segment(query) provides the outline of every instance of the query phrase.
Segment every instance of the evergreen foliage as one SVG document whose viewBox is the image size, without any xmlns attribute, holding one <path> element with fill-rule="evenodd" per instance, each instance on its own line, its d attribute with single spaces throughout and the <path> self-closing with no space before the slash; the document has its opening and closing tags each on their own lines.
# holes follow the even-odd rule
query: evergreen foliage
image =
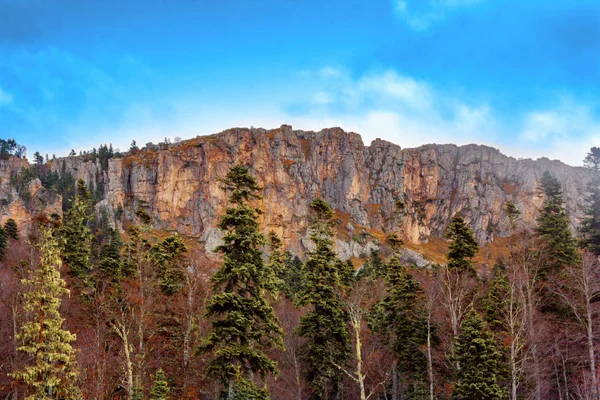
<svg viewBox="0 0 600 400">
<path fill-rule="evenodd" d="M 516 228 L 516 223 L 518 218 L 521 213 L 520 212 L 514 203 L 510 201 L 506 203 L 504 210 L 509 219 L 509 225 L 512 231 Z"/>
<path fill-rule="evenodd" d="M 600 171 L 600 148 L 598 147 L 592 147 L 589 152 L 586 156 L 583 163 L 585 167 L 597 172 Z"/>
<path fill-rule="evenodd" d="M 267 240 L 269 251 L 269 255 L 265 271 L 266 275 L 263 280 L 269 284 L 268 290 L 272 293 L 276 295 L 285 290 L 285 282 L 282 277 L 286 268 L 286 260 L 287 256 L 283 249 L 282 241 L 276 233 L 271 230 L 268 235 Z"/>
<path fill-rule="evenodd" d="M 487 322 L 489 328 L 494 332 L 502 332 L 505 328 L 505 324 L 502 319 L 506 309 L 506 304 L 510 288 L 506 275 L 500 266 L 495 266 L 494 277 L 483 300 L 483 308 L 485 321 Z"/>
<path fill-rule="evenodd" d="M 358 280 L 365 277 L 371 280 L 375 280 L 379 278 L 385 277 L 386 273 L 386 266 L 379 253 L 378 249 L 373 248 L 370 252 L 367 260 L 363 264 L 357 275 Z"/>
<path fill-rule="evenodd" d="M 295 304 L 296 304 L 300 296 L 304 289 L 304 280 L 302 272 L 303 264 L 299 257 L 286 250 L 284 257 L 284 269 L 280 272 L 279 277 L 282 282 L 283 294 Z"/>
<path fill-rule="evenodd" d="M 579 228 L 580 242 L 580 247 L 584 248 L 597 256 L 600 256 L 600 176 L 596 175 L 588 185 L 587 189 L 588 193 L 586 198 L 587 204 L 584 217 Z M 584 161 L 584 165 L 597 173 L 600 172 L 600 148 L 594 146 Z"/>
<path fill-rule="evenodd" d="M 455 215 L 452 219 L 450 224 L 447 229 L 445 237 L 453 241 L 449 244 L 449 251 L 447 255 L 448 262 L 447 266 L 449 270 L 463 273 L 464 272 L 473 275 L 476 273 L 473 266 L 472 259 L 478 251 L 478 245 L 474 237 L 472 230 L 467 226 L 462 217 Z"/>
<path fill-rule="evenodd" d="M 577 249 L 576 242 L 569 228 L 569 220 L 564 207 L 564 201 L 562 189 L 558 180 L 547 171 L 543 175 L 541 182 L 541 187 L 546 197 L 540 215 L 537 220 L 536 232 L 540 237 L 548 246 L 548 261 L 540 273 L 542 277 L 546 278 L 550 274 L 558 271 L 564 266 L 569 265 L 573 265 L 578 262 L 579 256 Z"/>
<path fill-rule="evenodd" d="M 64 220 L 59 232 L 62 238 L 62 242 L 63 246 L 62 251 L 63 261 L 67 266 L 71 275 L 83 281 L 87 280 L 87 276 L 91 269 L 90 261 L 92 234 L 90 229 L 88 223 L 92 218 L 92 207 L 90 194 L 83 180 L 78 180 L 76 192 L 72 206 L 64 216 Z"/>
<path fill-rule="evenodd" d="M 154 384 L 151 390 L 150 400 L 169 400 L 170 389 L 165 375 L 162 369 L 159 369 L 156 374 Z"/>
<path fill-rule="evenodd" d="M 0 261 L 3 260 L 6 255 L 8 242 L 8 236 L 5 230 L 5 229 L 0 226 Z"/>
<path fill-rule="evenodd" d="M 10 218 L 5 222 L 4 229 L 8 237 L 14 239 L 12 240 L 17 240 L 19 239 L 18 232 L 18 228 L 17 224 L 14 219 Z"/>
<path fill-rule="evenodd" d="M 460 368 L 457 373 L 457 381 L 454 386 L 452 398 L 458 400 L 491 400 L 502 399 L 505 395 L 499 384 L 499 377 L 501 373 L 501 354 L 497 348 L 492 335 L 488 330 L 485 322 L 473 308 L 462 323 L 461 332 L 455 342 L 456 356 Z"/>
<path fill-rule="evenodd" d="M 369 325 L 372 330 L 380 334 L 392 351 L 396 360 L 396 367 L 402 376 L 407 398 L 415 398 L 422 389 L 427 379 L 426 375 L 427 361 L 425 355 L 421 349 L 427 344 L 427 322 L 420 284 L 414 278 L 395 253 L 387 263 L 386 286 L 386 292 L 384 298 L 374 306 L 369 316 Z"/>
<path fill-rule="evenodd" d="M 307 340 L 301 349 L 304 365 L 304 372 L 317 398 L 338 398 L 341 381 L 341 373 L 338 367 L 346 364 L 350 354 L 350 338 L 346 326 L 347 316 L 338 292 L 348 278 L 347 264 L 339 260 L 333 248 L 333 212 L 328 203 L 320 199 L 315 199 L 310 206 L 312 217 L 310 234 L 309 236 L 315 245 L 315 249 L 308 252 L 306 262 L 303 267 L 305 287 L 299 299 L 299 306 L 309 306 L 309 312 L 301 318 L 297 334 Z"/>
<path fill-rule="evenodd" d="M 106 275 L 116 280 L 123 276 L 123 264 L 121 260 L 121 254 L 122 240 L 118 230 L 117 229 L 109 228 L 104 242 L 100 250 L 100 255 L 98 264 L 101 272 Z"/>
<path fill-rule="evenodd" d="M 255 373 L 264 380 L 267 374 L 277 373 L 277 364 L 264 353 L 273 346 L 283 347 L 282 330 L 273 309 L 264 296 L 273 283 L 265 281 L 265 277 L 272 276 L 263 260 L 261 248 L 265 243 L 265 236 L 259 231 L 258 217 L 262 211 L 250 205 L 250 201 L 260 198 L 258 193 L 261 189 L 247 167 L 237 165 L 232 167 L 223 181 L 223 188 L 230 192 L 230 205 L 226 210 L 219 223 L 219 228 L 225 233 L 222 244 L 215 249 L 223 255 L 223 262 L 220 268 L 212 277 L 213 287 L 213 294 L 206 306 L 206 316 L 212 319 L 212 330 L 199 349 L 201 353 L 212 352 L 214 357 L 207 366 L 207 373 L 220 380 L 225 387 L 225 396 L 243 396 L 240 391 L 248 391 L 259 393 L 265 392 L 256 386 L 252 378 Z"/>
<path fill-rule="evenodd" d="M 171 295 L 180 291 L 183 285 L 184 275 L 181 264 L 182 255 L 188 250 L 179 236 L 175 235 L 171 235 L 156 245 L 152 247 L 150 254 L 152 260 L 158 269 L 159 284 L 164 294 Z"/>
<path fill-rule="evenodd" d="M 24 299 L 24 308 L 30 318 L 21 328 L 18 337 L 22 344 L 17 350 L 25 353 L 29 356 L 28 363 L 21 371 L 15 372 L 12 376 L 24 382 L 32 389 L 33 394 L 26 398 L 32 400 L 58 399 L 73 400 L 78 400 L 82 398 L 75 385 L 78 375 L 75 352 L 71 344 L 76 339 L 75 335 L 61 328 L 64 321 L 59 312 L 62 296 L 69 293 L 64 281 L 61 277 L 59 271 L 61 264 L 59 247 L 51 229 L 43 228 L 39 245 L 40 260 L 37 268 L 31 271 L 28 279 L 24 279 L 23 283 L 27 289 L 23 295 Z"/>
</svg>

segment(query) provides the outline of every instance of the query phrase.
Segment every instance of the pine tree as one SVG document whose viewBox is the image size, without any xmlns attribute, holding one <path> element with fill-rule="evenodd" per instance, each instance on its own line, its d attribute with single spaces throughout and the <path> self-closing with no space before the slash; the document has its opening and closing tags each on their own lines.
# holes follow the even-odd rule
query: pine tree
<svg viewBox="0 0 600 400">
<path fill-rule="evenodd" d="M 276 295 L 285 290 L 285 282 L 282 277 L 286 268 L 286 254 L 283 250 L 283 246 L 282 241 L 276 233 L 270 230 L 267 239 L 269 250 L 269 254 L 267 266 L 265 272 L 270 275 L 264 277 L 264 281 L 270 284 L 269 290 Z"/>
<path fill-rule="evenodd" d="M 99 268 L 102 273 L 116 280 L 123 276 L 123 264 L 121 260 L 121 254 L 122 240 L 118 230 L 117 229 L 109 228 L 104 242 L 100 250 Z"/>
<path fill-rule="evenodd" d="M 165 375 L 162 369 L 159 369 L 156 374 L 154 384 L 151 390 L 150 400 L 169 400 L 170 389 Z"/>
<path fill-rule="evenodd" d="M 6 255 L 7 248 L 8 242 L 8 236 L 5 230 L 1 225 L 0 228 L 0 261 L 3 260 Z"/>
<path fill-rule="evenodd" d="M 539 218 L 538 216 L 536 231 L 542 240 L 547 243 L 548 253 L 548 261 L 541 272 L 541 277 L 546 277 L 550 274 L 558 271 L 564 266 L 569 265 L 573 265 L 578 262 L 579 258 L 575 240 L 569 228 L 569 221 L 564 206 L 563 192 L 559 181 L 547 171 L 543 175 L 541 182 L 541 187 L 546 197 Z"/>
<path fill-rule="evenodd" d="M 280 272 L 279 277 L 282 282 L 283 292 L 287 298 L 291 300 L 295 305 L 304 289 L 304 278 L 302 272 L 303 264 L 299 257 L 286 250 L 284 257 L 284 269 Z"/>
<path fill-rule="evenodd" d="M 510 289 L 508 280 L 501 264 L 494 267 L 494 277 L 488 289 L 486 296 L 483 301 L 483 305 L 484 317 L 491 331 L 496 332 L 502 332 L 505 328 L 503 320 L 503 316 L 505 312 L 507 297 Z"/>
<path fill-rule="evenodd" d="M 366 277 L 371 280 L 376 280 L 379 278 L 385 277 L 386 273 L 386 266 L 381 257 L 379 253 L 378 249 L 372 249 L 369 254 L 367 261 L 365 261 L 358 273 L 358 278 Z"/>
<path fill-rule="evenodd" d="M 80 179 L 77 182 L 76 194 L 71 207 L 65 214 L 64 220 L 59 232 L 63 240 L 62 256 L 64 262 L 68 267 L 70 274 L 84 282 L 87 280 L 87 275 L 91 269 L 90 261 L 92 234 L 88 224 L 92 217 L 92 209 L 91 196 L 86 186 L 84 181 Z"/>
<path fill-rule="evenodd" d="M 395 367 L 402 376 L 405 389 L 405 398 L 414 398 L 422 390 L 427 379 L 427 362 L 426 357 L 422 350 L 426 344 L 427 338 L 427 321 L 423 304 L 422 291 L 420 285 L 400 260 L 396 251 L 387 264 L 386 283 L 386 293 L 383 299 L 374 306 L 369 318 L 369 325 L 373 331 L 380 334 L 393 352 L 395 360 Z"/>
<path fill-rule="evenodd" d="M 59 272 L 61 261 L 58 244 L 50 228 L 42 228 L 39 246 L 40 259 L 38 267 L 30 272 L 30 277 L 23 280 L 23 284 L 28 288 L 24 295 L 24 308 L 31 319 L 21 327 L 18 338 L 22 343 L 18 350 L 30 356 L 28 364 L 23 370 L 15 372 L 12 376 L 23 381 L 32 388 L 34 393 L 26 399 L 33 400 L 58 399 L 73 400 L 82 399 L 78 390 L 75 385 L 78 375 L 74 349 L 71 344 L 76 339 L 75 335 L 62 328 L 64 320 L 61 316 L 59 310 L 62 296 L 69 293 L 65 283 Z"/>
<path fill-rule="evenodd" d="M 457 380 L 453 388 L 452 398 L 458 400 L 491 400 L 502 399 L 505 395 L 498 382 L 501 371 L 501 354 L 498 350 L 492 335 L 487 329 L 486 323 L 475 310 L 471 309 L 462 325 L 460 334 L 455 342 L 456 357 L 460 367 L 457 374 Z"/>
<path fill-rule="evenodd" d="M 5 222 L 4 229 L 8 237 L 13 239 L 14 240 L 19 240 L 18 231 L 18 227 L 14 219 L 10 218 Z"/>
<path fill-rule="evenodd" d="M 183 285 L 184 277 L 184 273 L 181 267 L 180 262 L 187 249 L 180 237 L 175 234 L 166 238 L 151 249 L 150 256 L 155 264 L 158 268 L 158 275 L 160 287 L 165 294 L 170 295 L 174 294 L 180 291 Z"/>
<path fill-rule="evenodd" d="M 580 242 L 580 247 L 585 249 L 600 257 L 600 176 L 597 175 L 600 170 L 600 148 L 594 146 L 584 161 L 585 166 L 593 170 L 596 174 L 588 185 L 587 189 L 588 193 L 586 198 L 587 204 L 585 211 L 585 216 L 579 228 Z"/>
<path fill-rule="evenodd" d="M 265 238 L 259 229 L 258 218 L 261 210 L 250 205 L 250 201 L 261 197 L 257 194 L 261 189 L 247 167 L 237 165 L 232 167 L 223 181 L 223 188 L 231 192 L 229 199 L 230 203 L 219 223 L 219 228 L 224 232 L 223 243 L 215 249 L 223 255 L 223 262 L 220 268 L 212 277 L 213 287 L 213 294 L 206 307 L 206 316 L 212 319 L 212 330 L 198 350 L 203 353 L 212 352 L 214 357 L 207 366 L 207 373 L 221 381 L 225 386 L 224 394 L 228 399 L 234 398 L 240 390 L 240 384 L 246 391 L 250 386 L 254 393 L 259 393 L 261 397 L 268 398 L 266 388 L 258 388 L 252 378 L 255 373 L 264 380 L 267 374 L 277 373 L 277 364 L 266 355 L 265 351 L 273 346 L 283 347 L 282 332 L 273 309 L 264 296 L 273 282 L 265 282 L 265 276 L 269 276 L 262 255 L 261 248 L 265 243 Z"/>
<path fill-rule="evenodd" d="M 449 247 L 447 268 L 452 271 L 461 272 L 466 272 L 471 275 L 475 275 L 475 271 L 472 263 L 472 259 L 478 251 L 478 245 L 474 237 L 471 229 L 467 226 L 462 217 L 455 215 L 447 229 L 445 237 L 452 241 Z"/>
<path fill-rule="evenodd" d="M 304 365 L 304 372 L 317 398 L 338 398 L 341 384 L 341 373 L 338 366 L 344 366 L 350 355 L 350 339 L 346 324 L 347 316 L 344 310 L 338 291 L 347 278 L 347 265 L 338 258 L 333 248 L 333 211 L 327 202 L 316 198 L 311 205 L 312 223 L 309 237 L 315 245 L 315 249 L 307 253 L 307 259 L 303 267 L 305 289 L 299 299 L 299 306 L 309 306 L 309 312 L 301 318 L 297 333 L 301 337 L 305 338 L 306 342 L 301 349 Z"/>
</svg>

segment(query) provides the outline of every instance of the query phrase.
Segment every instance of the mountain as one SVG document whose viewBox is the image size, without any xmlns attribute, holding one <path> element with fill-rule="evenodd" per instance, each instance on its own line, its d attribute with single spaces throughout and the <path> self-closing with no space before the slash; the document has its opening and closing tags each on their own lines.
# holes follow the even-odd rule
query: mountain
<svg viewBox="0 0 600 400">
<path fill-rule="evenodd" d="M 234 163 L 248 164 L 264 188 L 264 198 L 260 201 L 264 212 L 263 228 L 282 235 L 286 245 L 296 252 L 302 252 L 307 246 L 307 206 L 315 196 L 321 196 L 334 207 L 339 222 L 337 247 L 343 258 L 356 257 L 381 241 L 401 221 L 394 207 L 399 199 L 407 206 L 401 229 L 409 244 L 418 245 L 442 236 L 451 217 L 458 213 L 464 216 L 481 245 L 508 234 L 508 222 L 503 210 L 507 202 L 514 202 L 520 211 L 523 225 L 533 226 L 543 199 L 537 184 L 546 169 L 562 182 L 568 211 L 574 229 L 583 214 L 585 188 L 592 176 L 591 171 L 544 158 L 537 160 L 517 159 L 503 155 L 497 149 L 478 145 L 459 146 L 430 144 L 415 148 L 403 149 L 398 145 L 379 139 L 366 146 L 358 134 L 334 128 L 314 132 L 293 130 L 291 126 L 284 125 L 274 130 L 235 128 L 216 134 L 173 143 L 149 144 L 145 147 L 102 162 L 85 156 L 72 156 L 51 161 L 44 167 L 62 174 L 69 173 L 76 179 L 83 179 L 98 198 L 97 211 L 104 210 L 111 220 L 122 226 L 137 220 L 136 211 L 141 209 L 150 215 L 154 229 L 175 230 L 196 240 L 210 253 L 221 237 L 215 223 L 226 205 L 226 195 L 220 188 L 219 180 Z M 0 163 L 0 223 L 12 216 L 20 224 L 25 224 L 38 212 L 61 215 L 61 197 L 54 191 L 43 187 L 39 178 L 27 183 L 25 201 L 14 183 L 16 174 L 29 166 L 26 160 L 13 157 Z"/>
</svg>

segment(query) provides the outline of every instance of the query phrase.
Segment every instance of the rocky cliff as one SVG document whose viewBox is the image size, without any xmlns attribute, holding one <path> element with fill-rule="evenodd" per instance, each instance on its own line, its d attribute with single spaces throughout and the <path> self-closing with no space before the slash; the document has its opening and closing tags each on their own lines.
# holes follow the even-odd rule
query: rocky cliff
<svg viewBox="0 0 600 400">
<path fill-rule="evenodd" d="M 343 257 L 357 256 L 372 243 L 376 243 L 401 220 L 395 212 L 395 203 L 400 199 L 406 206 L 406 215 L 402 220 L 402 230 L 410 242 L 417 243 L 441 236 L 450 218 L 457 213 L 463 215 L 474 230 L 479 241 L 483 243 L 508 234 L 508 223 L 502 209 L 508 201 L 514 202 L 521 213 L 523 223 L 530 226 L 534 223 L 543 200 L 537 184 L 547 169 L 563 183 L 568 212 L 575 228 L 583 211 L 585 188 L 591 177 L 591 171 L 547 159 L 519 160 L 503 155 L 496 149 L 483 146 L 430 145 L 409 149 L 378 139 L 366 147 L 358 134 L 345 132 L 339 128 L 325 129 L 319 132 L 294 131 L 290 126 L 284 125 L 277 129 L 231 129 L 214 135 L 199 137 L 174 144 L 153 146 L 110 160 L 104 168 L 97 162 L 86 161 L 81 157 L 64 158 L 51 162 L 50 168 L 60 172 L 70 172 L 76 178 L 84 179 L 93 190 L 103 194 L 97 206 L 120 218 L 120 223 L 136 220 L 135 211 L 141 208 L 151 215 L 156 228 L 175 230 L 195 238 L 210 250 L 221 238 L 215 224 L 226 203 L 227 195 L 220 188 L 218 178 L 223 177 L 233 163 L 249 164 L 264 188 L 262 206 L 265 211 L 263 225 L 265 230 L 273 230 L 280 234 L 291 248 L 301 252 L 309 245 L 306 240 L 308 205 L 314 197 L 321 196 L 335 208 L 339 224 L 338 247 Z M 11 191 L 8 182 L 10 173 L 21 166 L 4 163 L 0 168 L 0 197 Z M 14 200 L 2 209 L 3 219 L 18 211 Z M 47 199 L 45 206 L 54 211 L 56 199 Z"/>
</svg>

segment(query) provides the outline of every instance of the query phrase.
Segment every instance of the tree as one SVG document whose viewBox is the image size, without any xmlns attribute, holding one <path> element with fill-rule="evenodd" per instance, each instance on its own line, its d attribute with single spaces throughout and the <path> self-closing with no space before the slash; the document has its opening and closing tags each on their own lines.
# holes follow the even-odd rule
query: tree
<svg viewBox="0 0 600 400">
<path fill-rule="evenodd" d="M 271 276 L 263 260 L 261 248 L 265 243 L 265 236 L 259 231 L 258 217 L 261 213 L 261 209 L 251 206 L 250 201 L 261 198 L 258 193 L 261 189 L 246 166 L 236 165 L 229 170 L 225 179 L 222 180 L 223 188 L 231 193 L 229 199 L 230 205 L 222 216 L 218 226 L 224 232 L 223 243 L 215 249 L 223 255 L 223 263 L 211 279 L 213 283 L 213 294 L 206 306 L 205 316 L 212 319 L 212 330 L 198 350 L 202 353 L 212 352 L 214 357 L 208 364 L 206 373 L 220 380 L 225 387 L 224 394 L 228 399 L 239 397 L 242 390 L 267 398 L 266 388 L 259 388 L 253 380 L 254 373 L 264 380 L 267 374 L 276 374 L 277 365 L 264 352 L 273 346 L 282 347 L 282 331 L 273 309 L 264 296 L 273 283 L 265 281 L 265 277 Z"/>
<path fill-rule="evenodd" d="M 59 399 L 68 399 L 77 400 L 81 398 L 79 391 L 75 385 L 78 375 L 75 352 L 71 344 L 76 338 L 74 334 L 61 328 L 65 319 L 61 317 L 59 310 L 62 296 L 69 293 L 59 271 L 61 264 L 59 248 L 51 228 L 43 228 L 38 246 L 40 255 L 39 266 L 30 272 L 29 278 L 22 281 L 28 290 L 24 293 L 24 308 L 30 318 L 21 328 L 18 337 L 22 342 L 18 350 L 30 356 L 29 363 L 23 369 L 12 374 L 16 378 L 25 382 L 33 390 L 33 394 L 26 399 L 32 400 Z"/>
<path fill-rule="evenodd" d="M 66 213 L 59 232 L 63 240 L 63 245 L 62 254 L 64 262 L 72 275 L 82 281 L 87 280 L 87 275 L 91 270 L 90 258 L 91 254 L 91 246 L 92 234 L 88 224 L 92 217 L 92 211 L 91 196 L 86 186 L 84 180 L 77 180 L 76 194 L 71 207 Z"/>
<path fill-rule="evenodd" d="M 349 334 L 346 328 L 347 317 L 338 291 L 344 283 L 347 265 L 338 258 L 333 248 L 333 212 L 328 203 L 321 199 L 316 199 L 310 204 L 311 216 L 310 238 L 315 245 L 315 249 L 307 252 L 307 259 L 303 267 L 304 283 L 304 290 L 299 299 L 299 306 L 309 306 L 309 312 L 301 318 L 297 334 L 307 340 L 301 350 L 305 376 L 318 399 L 339 399 L 341 372 L 338 367 L 346 364 L 350 354 Z"/>
<path fill-rule="evenodd" d="M 427 345 L 427 317 L 420 285 L 399 259 L 398 253 L 394 253 L 387 265 L 386 284 L 386 293 L 383 299 L 373 307 L 369 320 L 372 329 L 383 336 L 394 355 L 394 362 L 392 374 L 400 373 L 403 381 L 407 398 L 412 398 L 415 394 L 423 391 L 426 386 L 427 378 L 427 359 L 422 350 Z M 396 376 L 393 376 L 393 382 L 392 399 L 398 399 L 398 385 Z"/>
<path fill-rule="evenodd" d="M 164 373 L 162 369 L 159 369 L 156 374 L 154 384 L 151 390 L 151 394 L 150 396 L 151 400 L 169 400 L 170 389 Z"/>
<path fill-rule="evenodd" d="M 42 165 L 44 162 L 44 158 L 40 153 L 36 151 L 34 154 L 34 161 L 36 165 Z"/>
<path fill-rule="evenodd" d="M 0 261 L 3 260 L 6 255 L 8 242 L 8 236 L 5 230 L 5 229 L 0 226 Z"/>
<path fill-rule="evenodd" d="M 118 229 L 108 228 L 108 234 L 100 250 L 100 256 L 98 265 L 101 272 L 112 279 L 116 280 L 123 277 L 123 264 L 121 260 L 121 253 L 122 241 Z"/>
<path fill-rule="evenodd" d="M 130 147 L 130 151 L 134 152 L 139 150 L 139 147 L 137 145 L 135 140 L 132 140 Z"/>
<path fill-rule="evenodd" d="M 472 260 L 478 250 L 478 245 L 474 237 L 471 229 L 467 226 L 462 217 L 455 215 L 452 219 L 450 224 L 447 229 L 445 237 L 453 241 L 449 244 L 449 251 L 447 255 L 448 262 L 447 265 L 448 269 L 460 272 L 466 272 L 475 276 L 475 271 L 473 267 Z"/>
<path fill-rule="evenodd" d="M 19 239 L 18 232 L 18 227 L 14 219 L 10 218 L 5 222 L 4 229 L 8 237 L 14 239 L 12 240 L 17 240 Z"/>
<path fill-rule="evenodd" d="M 462 325 L 460 334 L 455 343 L 457 361 L 461 366 L 457 376 L 457 381 L 453 389 L 453 399 L 462 400 L 494 400 L 504 398 L 504 393 L 498 383 L 500 371 L 500 365 L 501 355 L 497 348 L 492 335 L 487 329 L 485 322 L 475 310 L 471 309 Z"/>
<path fill-rule="evenodd" d="M 169 296 L 180 291 L 183 286 L 184 276 L 184 272 L 181 265 L 181 260 L 187 249 L 180 237 L 176 235 L 171 235 L 151 248 L 150 256 L 158 269 L 159 284 L 163 292 Z"/>
<path fill-rule="evenodd" d="M 587 155 L 584 160 L 583 163 L 585 167 L 597 172 L 600 171 L 600 148 L 598 147 L 592 147 Z"/>
<path fill-rule="evenodd" d="M 74 149 L 72 149 L 69 154 L 69 157 L 72 157 L 77 155 Z"/>
<path fill-rule="evenodd" d="M 563 192 L 559 181 L 546 170 L 541 180 L 541 188 L 546 197 L 540 215 L 537 220 L 537 224 L 536 231 L 540 238 L 548 244 L 548 261 L 545 267 L 541 272 L 543 278 L 547 278 L 549 274 L 559 271 L 563 266 L 576 264 L 579 259 L 575 240 L 569 228 L 569 221 L 564 206 Z"/>
</svg>

